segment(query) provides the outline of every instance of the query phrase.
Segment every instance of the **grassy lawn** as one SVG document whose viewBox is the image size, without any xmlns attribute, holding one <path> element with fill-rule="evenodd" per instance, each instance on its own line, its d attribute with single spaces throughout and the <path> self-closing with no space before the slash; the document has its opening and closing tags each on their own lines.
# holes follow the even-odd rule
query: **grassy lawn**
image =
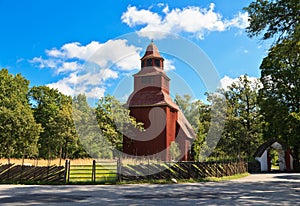
<svg viewBox="0 0 300 206">
<path fill-rule="evenodd" d="M 99 183 L 104 182 L 115 182 L 117 177 L 117 168 L 116 164 L 108 164 L 104 163 L 102 164 L 96 164 L 95 169 L 95 182 Z M 72 165 L 71 163 L 70 169 L 69 182 L 86 182 L 93 181 L 92 173 L 92 165 Z"/>
<path fill-rule="evenodd" d="M 177 183 L 189 183 L 208 182 L 217 182 L 229 180 L 237 179 L 245 177 L 249 175 L 249 173 L 242 173 L 244 174 L 239 174 L 231 176 L 217 177 L 211 177 L 196 179 L 176 179 Z M 152 180 L 134 181 L 123 181 L 120 183 L 117 184 L 174 184 L 174 182 L 172 180 L 168 179 L 166 180 Z"/>
<path fill-rule="evenodd" d="M 211 177 L 205 178 L 209 181 L 212 181 L 217 182 L 221 181 L 232 180 L 241 178 L 245 177 L 249 175 L 249 173 L 242 173 L 244 174 L 239 174 L 231 176 L 226 176 L 218 178 L 220 177 Z"/>
</svg>

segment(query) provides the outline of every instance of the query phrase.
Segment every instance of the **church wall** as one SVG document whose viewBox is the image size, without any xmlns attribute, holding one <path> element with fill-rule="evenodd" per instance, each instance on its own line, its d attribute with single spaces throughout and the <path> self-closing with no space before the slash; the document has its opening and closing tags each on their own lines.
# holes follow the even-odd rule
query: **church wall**
<svg viewBox="0 0 300 206">
<path fill-rule="evenodd" d="M 152 139 L 148 141 L 142 141 L 130 140 L 128 137 L 124 136 L 123 143 L 124 144 L 123 151 L 126 154 L 137 156 L 143 156 L 154 155 L 154 159 L 155 158 L 163 160 L 167 160 L 167 155 L 166 151 L 164 151 L 167 146 L 166 143 L 166 136 L 167 130 L 165 127 L 159 134 L 154 137 L 146 137 Z M 134 117 L 139 121 L 144 123 L 144 128 L 146 129 L 151 126 L 151 124 L 149 118 L 149 114 L 150 110 L 154 107 L 136 107 L 138 108 L 133 107 L 135 108 L 130 108 L 130 115 Z M 166 112 L 166 107 L 161 107 L 165 112 Z"/>
<path fill-rule="evenodd" d="M 176 122 L 178 117 L 177 116 L 177 111 L 169 107 L 166 107 L 166 115 L 167 119 L 166 130 L 166 144 L 168 148 L 167 150 L 167 154 L 166 154 L 168 158 L 170 158 L 169 149 L 169 147 L 172 141 L 175 141 L 176 133 Z"/>
</svg>

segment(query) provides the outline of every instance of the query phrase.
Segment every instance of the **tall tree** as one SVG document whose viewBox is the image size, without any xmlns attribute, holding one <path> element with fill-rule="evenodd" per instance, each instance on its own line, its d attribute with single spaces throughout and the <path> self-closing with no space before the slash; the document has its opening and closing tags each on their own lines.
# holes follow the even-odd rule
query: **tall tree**
<svg viewBox="0 0 300 206">
<path fill-rule="evenodd" d="M 266 132 L 271 136 L 282 139 L 287 145 L 291 145 L 296 158 L 296 162 L 299 162 L 300 126 L 299 128 L 300 122 L 297 116 L 300 111 L 300 41 L 292 40 L 286 40 L 281 43 L 271 48 L 267 57 L 265 57 L 260 67 L 261 71 L 261 80 L 263 84 L 263 87 L 260 92 L 262 110 L 268 122 L 268 126 Z"/>
<path fill-rule="evenodd" d="M 118 151 L 122 151 L 123 136 L 126 132 L 130 132 L 132 127 L 142 130 L 143 128 L 143 124 L 136 121 L 136 119 L 130 116 L 130 111 L 123 106 L 120 102 L 113 97 L 108 95 L 99 99 L 97 106 L 95 109 L 98 124 L 102 135 L 111 143 L 112 147 L 118 150 Z"/>
<path fill-rule="evenodd" d="M 177 95 L 175 97 L 175 101 L 176 103 L 184 114 L 187 119 L 192 126 L 197 136 L 193 143 L 192 150 L 192 154 L 194 158 L 194 159 L 199 161 L 202 160 L 202 156 L 203 151 L 201 153 L 201 150 L 205 150 L 207 149 L 204 144 L 210 127 L 211 119 L 211 108 L 209 104 L 205 104 L 203 101 L 199 100 L 192 100 L 192 99 L 189 95 L 185 95 L 181 96 Z"/>
<path fill-rule="evenodd" d="M 262 35 L 264 40 L 272 38 L 276 38 L 276 43 L 280 43 L 285 39 L 290 39 L 294 35 L 295 31 L 299 31 L 300 15 L 300 5 L 298 0 L 272 0 L 274 1 L 266 0 L 256 0 L 251 3 L 248 7 L 244 8 L 249 14 L 249 20 L 250 24 L 246 29 L 250 37 Z"/>
<path fill-rule="evenodd" d="M 88 104 L 86 96 L 82 94 L 78 94 L 80 95 L 73 97 L 73 117 L 76 130 L 79 140 L 78 148 L 77 153 L 81 153 L 81 157 L 83 155 L 88 156 L 99 159 L 106 159 L 112 158 L 112 147 L 109 141 L 102 134 L 98 124 L 96 115 L 95 108 L 93 108 Z"/>
<path fill-rule="evenodd" d="M 33 116 L 27 96 L 29 89 L 29 81 L 27 80 L 19 74 L 15 75 L 9 74 L 7 69 L 2 69 L 0 72 L 0 137 L 1 144 L 0 145 L 1 153 L 8 158 L 8 162 L 10 162 L 10 157 L 13 155 L 20 155 L 24 159 L 25 155 L 26 156 L 34 155 L 36 151 L 37 146 L 37 142 L 41 128 L 39 124 L 37 124 Z"/>
<path fill-rule="evenodd" d="M 39 143 L 40 146 L 39 151 L 39 157 L 45 158 L 49 160 L 53 158 L 62 157 L 66 157 L 68 145 L 74 139 L 75 133 L 74 126 L 72 120 L 72 102 L 71 97 L 65 95 L 61 93 L 56 89 L 52 89 L 46 86 L 40 86 L 36 87 L 33 87 L 30 92 L 31 101 L 33 106 L 34 115 L 37 122 L 41 124 L 43 128 L 43 131 L 40 136 Z"/>
<path fill-rule="evenodd" d="M 280 138 L 289 145 L 291 145 L 296 159 L 295 163 L 299 165 L 299 145 L 300 141 L 299 132 L 299 117 L 298 119 L 300 94 L 299 81 L 300 32 L 300 5 L 298 0 L 277 0 L 273 1 L 257 0 L 252 3 L 245 9 L 249 12 L 250 20 L 250 24 L 247 30 L 250 37 L 257 36 L 263 33 L 263 39 L 273 38 L 276 40 L 274 45 L 270 49 L 267 57 L 264 58 L 260 67 L 261 71 L 261 79 L 263 87 L 260 91 L 260 103 L 262 110 L 267 122 L 265 136 Z"/>
<path fill-rule="evenodd" d="M 251 80 L 245 75 L 240 77 L 239 77 L 238 81 L 234 82 L 226 89 L 221 91 L 224 95 L 226 99 L 227 105 L 227 114 L 225 128 L 220 142 L 220 146 L 224 148 L 224 152 L 228 155 L 232 157 L 240 157 L 242 156 L 247 157 L 251 157 L 255 151 L 262 141 L 262 130 L 263 118 L 260 113 L 260 109 L 258 105 L 258 93 L 260 86 L 260 82 L 257 80 Z"/>
</svg>

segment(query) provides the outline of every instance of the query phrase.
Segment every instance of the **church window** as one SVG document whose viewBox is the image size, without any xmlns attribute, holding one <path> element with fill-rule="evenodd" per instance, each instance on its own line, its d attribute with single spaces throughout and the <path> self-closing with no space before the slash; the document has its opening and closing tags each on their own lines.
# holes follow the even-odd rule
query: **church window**
<svg viewBox="0 0 300 206">
<path fill-rule="evenodd" d="M 154 64 L 156 67 L 160 67 L 160 59 L 155 59 Z"/>
<path fill-rule="evenodd" d="M 146 64 L 146 66 L 152 66 L 152 59 L 147 59 Z"/>
</svg>

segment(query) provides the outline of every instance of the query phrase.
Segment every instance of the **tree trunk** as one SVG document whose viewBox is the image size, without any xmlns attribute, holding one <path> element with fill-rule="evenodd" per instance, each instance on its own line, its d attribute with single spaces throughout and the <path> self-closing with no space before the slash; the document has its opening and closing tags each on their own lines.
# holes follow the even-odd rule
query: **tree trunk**
<svg viewBox="0 0 300 206">
<path fill-rule="evenodd" d="M 59 162 L 59 166 L 61 166 L 62 156 L 62 146 L 60 144 L 60 156 L 59 154 L 60 157 Z"/>
<path fill-rule="evenodd" d="M 11 152 L 9 142 L 8 144 L 8 148 L 7 146 L 8 150 L 8 164 L 10 164 L 11 160 Z"/>
<path fill-rule="evenodd" d="M 23 148 L 22 161 L 22 167 L 24 165 L 25 153 L 25 148 Z"/>
<path fill-rule="evenodd" d="M 64 158 L 67 159 L 68 157 L 68 142 L 66 139 L 65 145 L 65 149 L 64 152 L 65 150 Z"/>
<path fill-rule="evenodd" d="M 50 147 L 48 147 L 48 165 L 49 167 L 51 163 L 50 156 Z"/>
</svg>

